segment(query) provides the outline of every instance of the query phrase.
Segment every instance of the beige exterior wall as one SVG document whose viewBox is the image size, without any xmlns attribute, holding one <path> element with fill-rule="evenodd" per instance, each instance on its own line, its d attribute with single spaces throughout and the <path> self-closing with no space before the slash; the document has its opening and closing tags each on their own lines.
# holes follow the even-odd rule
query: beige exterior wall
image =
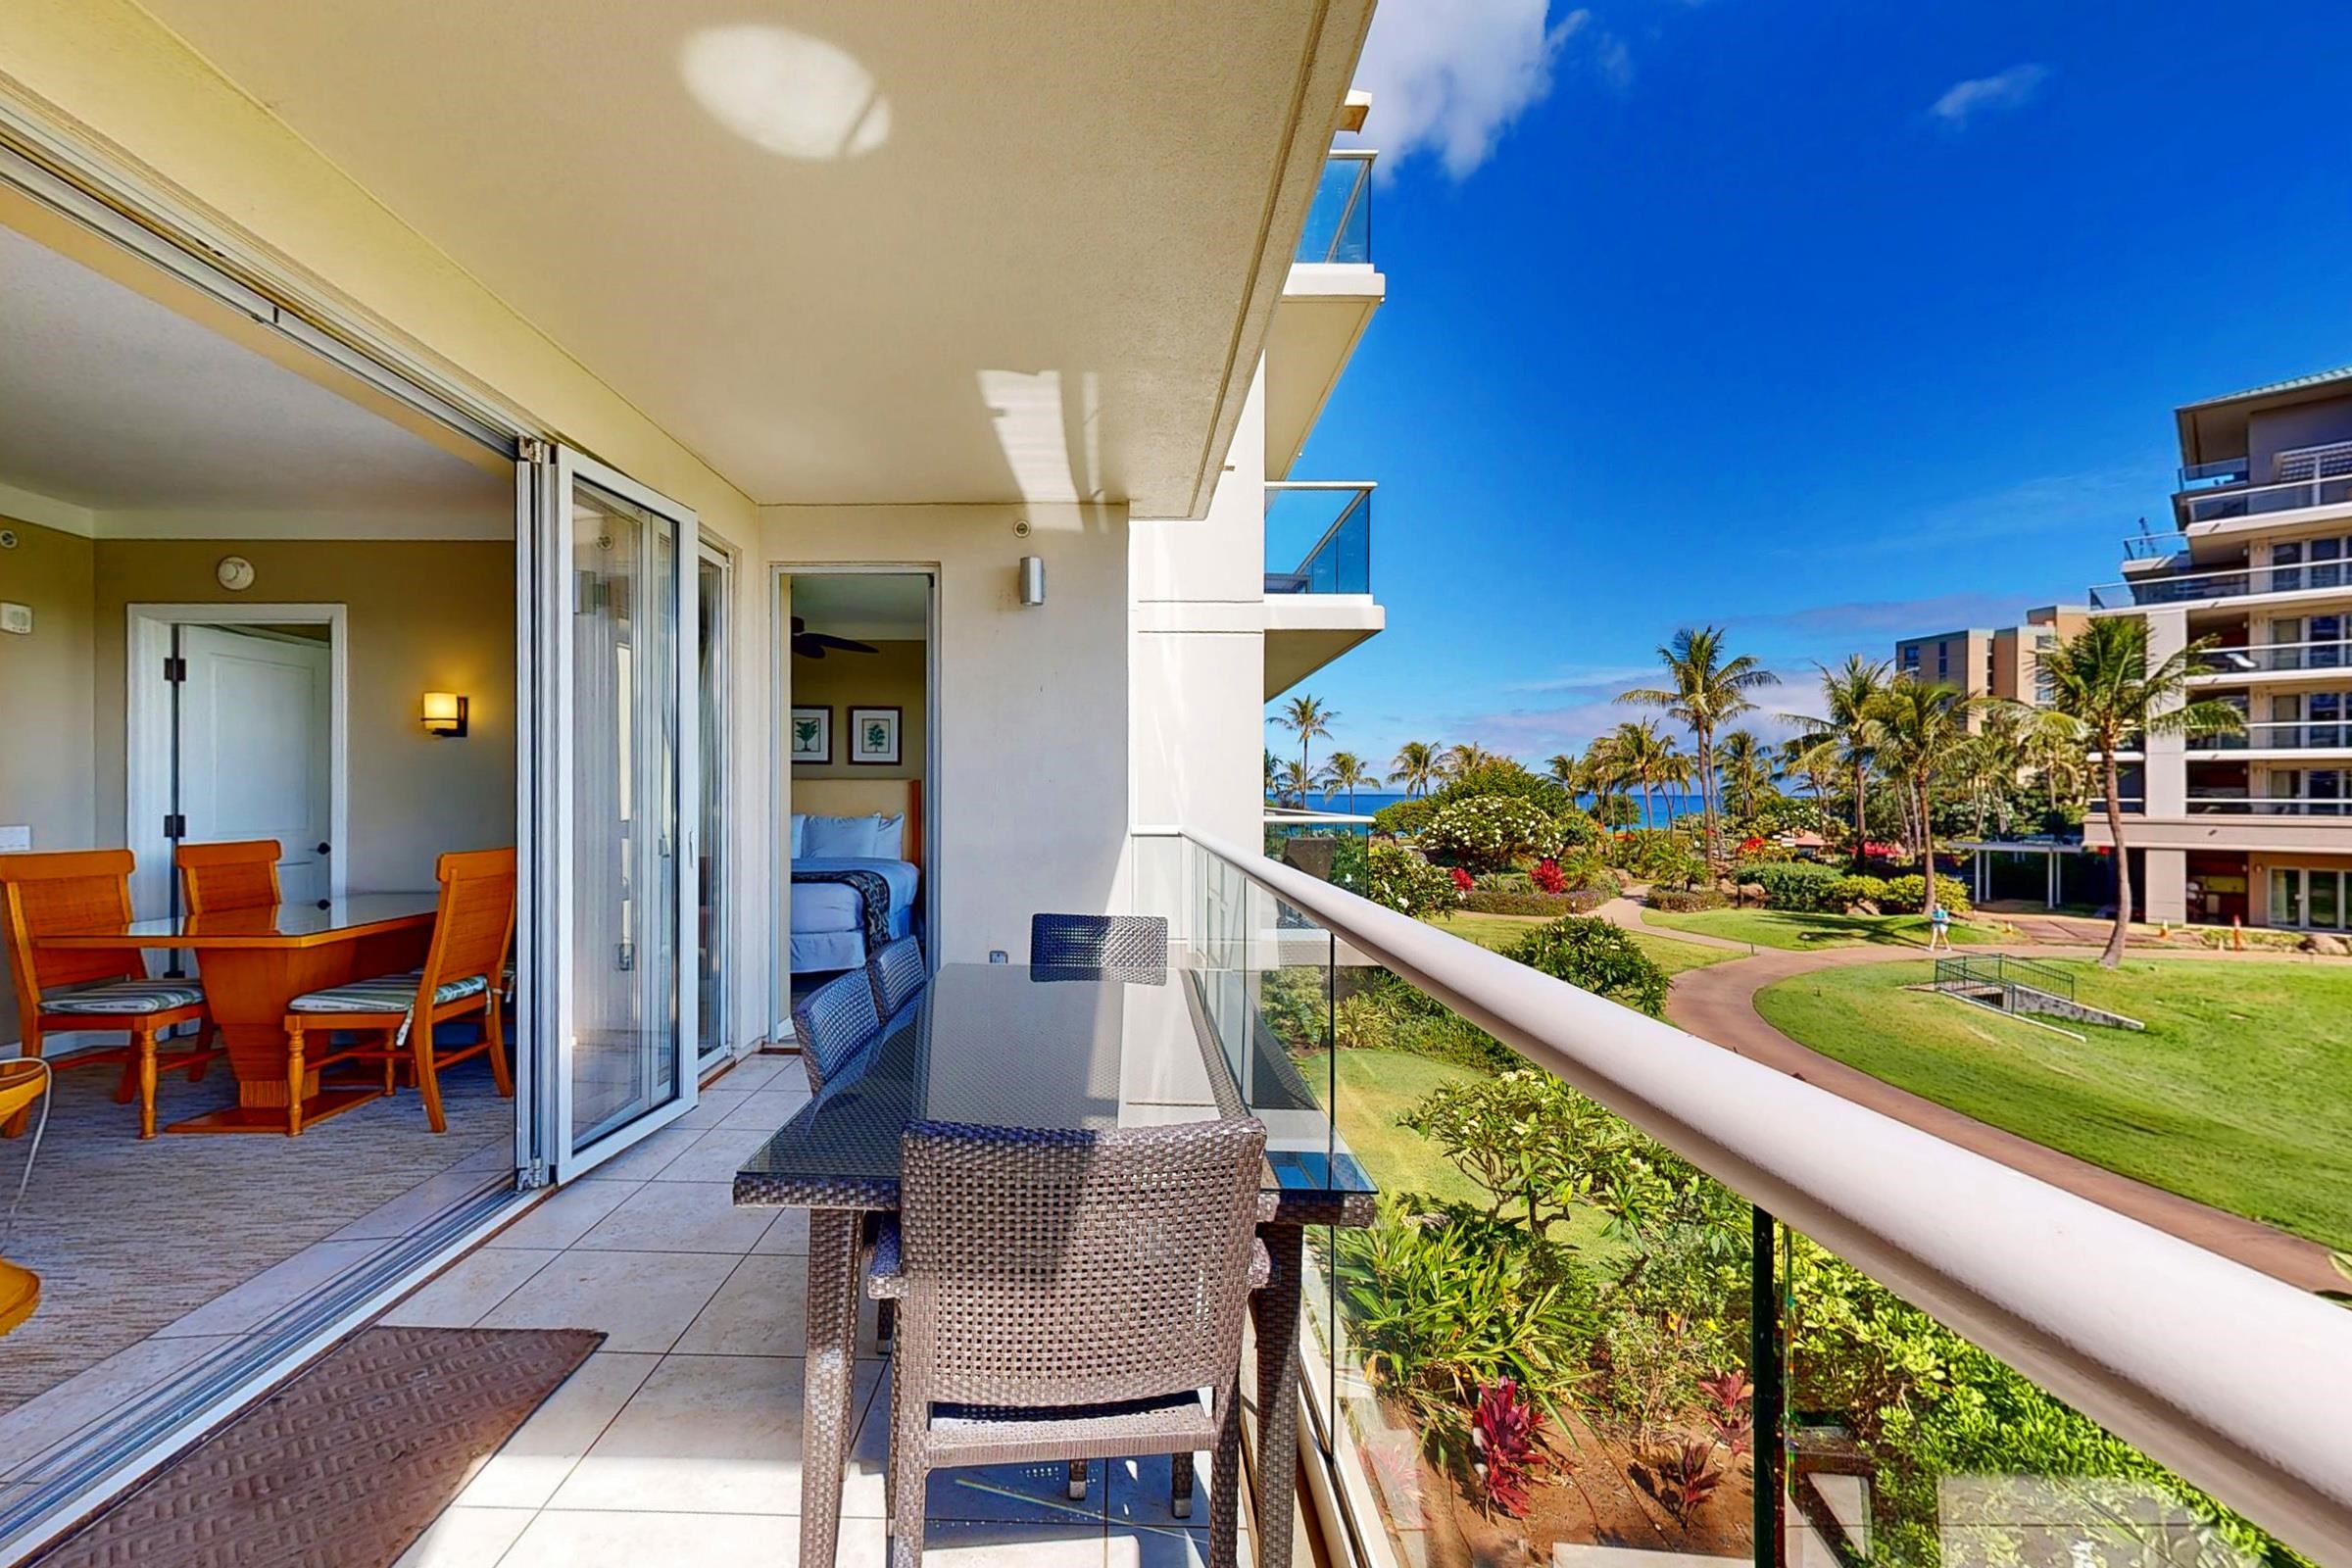
<svg viewBox="0 0 2352 1568">
<path fill-rule="evenodd" d="M 2352 850 L 2337 854 L 2303 852 L 2266 852 L 2249 855 L 2249 903 L 2252 924 L 2267 925 L 2272 924 L 2271 884 L 2273 870 L 2282 868 L 2321 869 L 2352 873 Z"/>
<path fill-rule="evenodd" d="M 0 824 L 29 826 L 34 851 L 85 848 L 94 844 L 95 806 L 91 747 L 93 585 L 96 556 L 91 540 L 7 518 L 18 537 L 17 549 L 0 552 L 0 601 L 28 605 L 35 617 L 31 635 L 0 635 Z M 0 1043 L 18 1039 L 18 1018 L 10 957 L 0 950 Z"/>
<path fill-rule="evenodd" d="M 926 807 L 938 923 L 933 940 L 941 962 L 977 962 L 995 949 L 1026 962 L 1029 915 L 1038 911 L 1112 912 L 1128 908 L 1129 693 L 1127 627 L 1128 524 L 1122 509 L 1058 503 L 1024 505 L 763 508 L 762 559 L 772 566 L 865 564 L 937 570 L 938 730 L 931 740 Z M 1017 562 L 1029 554 L 1046 563 L 1047 603 L 1027 609 L 1017 603 Z M 760 930 L 773 930 L 779 1005 L 789 925 L 781 910 L 761 910 Z M 785 840 L 773 840 L 774 887 L 789 895 Z M 793 701 L 789 689 L 776 696 L 779 710 Z M 791 809 L 789 777 L 780 807 Z"/>
</svg>

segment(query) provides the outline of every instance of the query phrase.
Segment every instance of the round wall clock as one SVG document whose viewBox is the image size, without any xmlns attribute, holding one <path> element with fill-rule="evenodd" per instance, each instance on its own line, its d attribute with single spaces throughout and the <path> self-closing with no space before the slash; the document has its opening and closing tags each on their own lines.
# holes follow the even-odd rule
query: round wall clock
<svg viewBox="0 0 2352 1568">
<path fill-rule="evenodd" d="M 221 559 L 217 564 L 217 578 L 223 588 L 233 592 L 240 592 L 250 588 L 256 577 L 255 568 L 248 559 L 232 555 Z"/>
</svg>

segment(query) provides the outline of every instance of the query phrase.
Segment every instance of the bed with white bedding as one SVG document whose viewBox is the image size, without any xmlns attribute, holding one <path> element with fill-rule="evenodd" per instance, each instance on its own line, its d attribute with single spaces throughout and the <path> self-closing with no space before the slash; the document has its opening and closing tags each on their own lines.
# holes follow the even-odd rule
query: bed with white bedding
<svg viewBox="0 0 2352 1568">
<path fill-rule="evenodd" d="M 897 784 L 904 793 L 904 808 L 840 814 L 796 811 L 791 820 L 792 842 L 789 962 L 795 976 L 862 966 L 876 944 L 900 939 L 915 929 L 920 889 L 921 826 L 919 781 Z M 835 800 L 810 780 L 795 790 L 812 796 L 811 806 Z M 873 797 L 862 791 L 858 805 Z"/>
</svg>

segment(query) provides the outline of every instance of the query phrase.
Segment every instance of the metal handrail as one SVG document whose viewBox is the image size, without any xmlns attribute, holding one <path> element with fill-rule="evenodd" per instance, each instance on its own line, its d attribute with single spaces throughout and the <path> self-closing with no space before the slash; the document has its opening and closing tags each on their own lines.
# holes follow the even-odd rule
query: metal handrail
<svg viewBox="0 0 2352 1568">
<path fill-rule="evenodd" d="M 2215 522 L 2352 502 L 2352 474 L 2336 472 L 2261 484 L 2226 484 L 2180 490 L 2174 496 L 2176 514 L 2183 523 Z M 2285 500 L 2284 492 L 2301 492 L 2300 498 Z M 2283 499 L 2285 504 L 2274 506 L 2262 504 L 2273 499 Z M 2332 488 L 2333 497 L 2323 494 Z"/>
<path fill-rule="evenodd" d="M 2352 674 L 2352 640 L 2334 639 L 2215 647 L 2204 654 L 2205 667 L 2191 673 L 2198 678 L 2222 677 L 2280 671 L 2343 670 Z M 2299 655 L 2308 650 L 2324 650 L 2335 656 L 2331 663 L 2317 658 L 2307 661 L 2300 659 L 2282 665 L 2270 657 L 2281 654 Z"/>
<path fill-rule="evenodd" d="M 2352 1468 L 2343 1464 L 2342 1412 L 2352 1408 L 2352 1365 L 2343 1311 L 2314 1296 L 1932 1135 L 1207 834 L 1184 831 L 1183 838 L 1660 1142 L 1729 1188 L 1804 1233 L 2282 1540 L 2323 1560 L 2352 1559 Z"/>
<path fill-rule="evenodd" d="M 2135 579 L 2093 585 L 2090 591 L 2092 608 L 2110 610 L 2187 603 L 2270 593 L 2319 591 L 2352 596 L 2352 562 L 2294 563 L 2247 564 L 2193 573 L 2148 574 Z M 2190 591 L 2210 585 L 2211 592 Z"/>
</svg>

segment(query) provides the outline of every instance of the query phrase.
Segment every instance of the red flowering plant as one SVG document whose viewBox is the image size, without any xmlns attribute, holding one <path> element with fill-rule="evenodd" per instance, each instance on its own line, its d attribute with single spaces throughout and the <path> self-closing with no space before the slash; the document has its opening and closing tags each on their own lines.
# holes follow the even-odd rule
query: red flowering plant
<svg viewBox="0 0 2352 1568">
<path fill-rule="evenodd" d="M 1484 1389 L 1471 1418 L 1472 1464 L 1486 1505 L 1510 1518 L 1525 1518 L 1531 1504 L 1531 1489 L 1545 1458 L 1543 1411 L 1521 1395 L 1514 1379 L 1506 1377 Z"/>
<path fill-rule="evenodd" d="M 1475 884 L 1473 876 L 1467 868 L 1458 865 L 1450 868 L 1450 876 L 1457 891 L 1466 893 L 1472 890 Z"/>
<path fill-rule="evenodd" d="M 1529 873 L 1531 883 L 1541 892 L 1547 895 L 1560 895 L 1566 891 L 1567 881 L 1565 874 L 1554 858 L 1546 858 L 1537 862 Z"/>
</svg>

